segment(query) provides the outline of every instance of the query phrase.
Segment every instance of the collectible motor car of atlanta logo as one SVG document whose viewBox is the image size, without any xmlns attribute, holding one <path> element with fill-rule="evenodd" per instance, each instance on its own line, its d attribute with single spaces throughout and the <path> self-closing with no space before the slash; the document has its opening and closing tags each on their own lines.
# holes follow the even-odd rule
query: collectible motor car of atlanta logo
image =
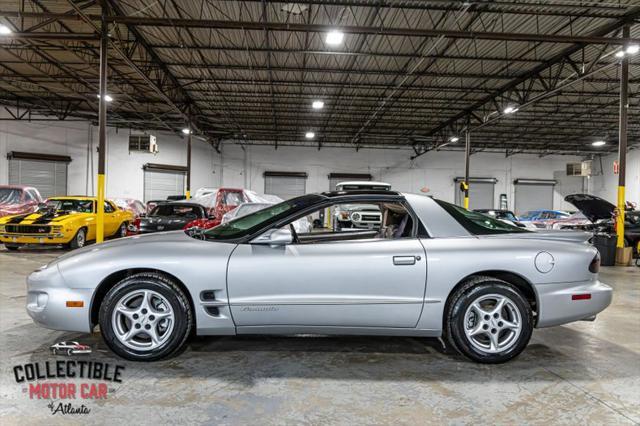
<svg viewBox="0 0 640 426">
<path fill-rule="evenodd" d="M 48 407 L 53 415 L 57 414 L 66 415 L 89 414 L 91 410 L 86 404 L 77 404 L 76 401 L 93 400 L 105 400 L 116 390 L 108 385 L 122 384 L 122 374 L 125 369 L 124 365 L 114 365 L 104 362 L 79 359 L 58 359 L 54 361 L 31 362 L 14 366 L 12 370 L 16 383 L 23 386 L 23 392 L 31 399 L 48 401 Z M 78 355 L 89 355 L 92 351 L 90 346 L 74 341 L 61 341 L 50 346 L 51 353 L 55 355 L 73 356 Z"/>
</svg>

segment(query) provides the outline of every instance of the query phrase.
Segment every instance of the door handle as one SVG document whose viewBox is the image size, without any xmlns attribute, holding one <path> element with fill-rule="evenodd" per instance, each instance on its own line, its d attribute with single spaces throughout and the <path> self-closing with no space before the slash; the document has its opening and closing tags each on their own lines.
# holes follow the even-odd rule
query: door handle
<svg viewBox="0 0 640 426">
<path fill-rule="evenodd" d="M 394 265 L 413 265 L 415 264 L 417 259 L 416 256 L 395 256 L 394 255 L 393 260 Z"/>
</svg>

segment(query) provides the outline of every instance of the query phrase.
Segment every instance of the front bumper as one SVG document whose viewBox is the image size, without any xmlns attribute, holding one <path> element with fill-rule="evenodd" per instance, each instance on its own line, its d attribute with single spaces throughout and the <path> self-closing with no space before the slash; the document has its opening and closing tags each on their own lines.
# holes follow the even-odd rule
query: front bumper
<svg viewBox="0 0 640 426">
<path fill-rule="evenodd" d="M 543 284 L 536 285 L 539 306 L 538 313 L 537 328 L 549 327 L 592 318 L 610 305 L 612 298 L 612 288 L 597 280 L 580 282 Z M 589 299 L 581 298 L 577 300 L 571 300 L 574 295 L 589 296 Z"/>
<path fill-rule="evenodd" d="M 4 233 L 0 235 L 0 242 L 7 244 L 64 244 L 69 243 L 73 236 L 65 235 L 64 233 L 48 234 L 10 234 Z"/>
<path fill-rule="evenodd" d="M 67 287 L 56 265 L 31 273 L 27 279 L 27 295 L 26 310 L 29 316 L 38 324 L 46 328 L 66 331 L 91 332 L 90 319 L 90 308 L 94 289 L 73 289 Z M 72 305 L 78 305 L 81 301 L 82 307 L 67 307 L 67 302 L 76 302 Z"/>
</svg>

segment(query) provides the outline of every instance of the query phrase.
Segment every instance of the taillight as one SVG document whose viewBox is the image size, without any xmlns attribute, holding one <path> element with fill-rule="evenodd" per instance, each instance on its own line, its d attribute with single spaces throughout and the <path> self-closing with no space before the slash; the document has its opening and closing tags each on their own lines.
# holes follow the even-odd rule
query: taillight
<svg viewBox="0 0 640 426">
<path fill-rule="evenodd" d="M 589 271 L 592 273 L 598 273 L 600 268 L 600 257 L 599 253 L 597 253 L 591 262 L 589 266 Z"/>
</svg>

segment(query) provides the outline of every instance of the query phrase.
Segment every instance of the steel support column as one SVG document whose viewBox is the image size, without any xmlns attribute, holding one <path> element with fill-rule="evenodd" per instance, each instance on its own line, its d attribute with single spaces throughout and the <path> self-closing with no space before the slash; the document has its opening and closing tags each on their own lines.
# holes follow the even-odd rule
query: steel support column
<svg viewBox="0 0 640 426">
<path fill-rule="evenodd" d="M 619 165 L 618 174 L 618 191 L 617 202 L 618 212 L 616 225 L 617 241 L 617 248 L 624 248 L 625 195 L 626 153 L 627 147 L 627 129 L 629 102 L 628 97 L 629 67 L 629 60 L 625 54 L 621 62 L 620 85 L 620 101 L 619 124 L 619 144 L 618 161 Z M 623 37 L 629 37 L 630 31 L 629 25 L 623 27 Z"/>
<path fill-rule="evenodd" d="M 471 144 L 470 135 L 470 131 L 469 127 L 470 123 L 468 123 L 465 132 L 465 168 L 464 191 L 464 208 L 469 209 L 469 179 L 470 157 Z"/>
<path fill-rule="evenodd" d="M 99 134 L 97 192 L 97 210 L 96 233 L 96 242 L 100 243 L 104 241 L 104 211 L 105 189 L 106 138 L 106 124 L 107 118 L 106 114 L 107 104 L 106 98 L 107 90 L 107 67 L 108 45 L 108 30 L 106 16 L 106 6 L 102 5 L 101 31 L 100 46 L 100 76 L 99 89 L 100 93 L 99 102 Z"/>
<path fill-rule="evenodd" d="M 187 147 L 187 161 L 186 184 L 186 198 L 188 201 L 191 197 L 191 164 L 192 142 L 192 134 L 191 125 L 189 122 L 189 128 Z"/>
</svg>

